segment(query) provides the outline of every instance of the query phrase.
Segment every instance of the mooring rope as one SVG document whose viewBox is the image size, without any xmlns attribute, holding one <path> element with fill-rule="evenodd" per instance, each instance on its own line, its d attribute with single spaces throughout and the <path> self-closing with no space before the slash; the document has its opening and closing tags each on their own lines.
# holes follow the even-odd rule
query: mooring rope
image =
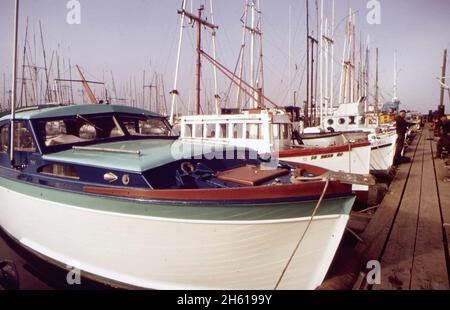
<svg viewBox="0 0 450 310">
<path fill-rule="evenodd" d="M 316 205 L 309 221 L 306 228 L 303 233 L 301 237 L 297 243 L 290 257 L 279 278 L 277 282 L 276 283 L 274 290 L 277 290 L 281 282 L 284 277 L 286 272 L 290 265 L 304 238 L 311 225 L 316 214 L 319 209 L 327 191 L 329 184 L 330 180 L 328 176 L 325 180 L 325 184 L 324 189 Z"/>
</svg>

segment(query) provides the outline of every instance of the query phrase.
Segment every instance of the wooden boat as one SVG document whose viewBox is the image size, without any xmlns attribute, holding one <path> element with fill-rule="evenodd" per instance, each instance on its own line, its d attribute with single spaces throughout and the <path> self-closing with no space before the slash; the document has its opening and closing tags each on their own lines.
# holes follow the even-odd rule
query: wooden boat
<svg viewBox="0 0 450 310">
<path fill-rule="evenodd" d="M 232 114 L 210 115 L 198 115 L 181 117 L 181 139 L 186 142 L 193 143 L 201 143 L 205 145 L 218 145 L 243 147 L 251 149 L 262 155 L 271 156 L 272 160 L 281 160 L 312 165 L 334 171 L 365 175 L 369 175 L 370 165 L 371 146 L 365 133 L 365 139 L 347 139 L 341 134 L 327 134 L 334 143 L 311 146 L 301 145 L 293 138 L 293 124 L 287 113 L 280 109 L 255 109 Z M 353 189 L 356 193 L 359 201 L 367 202 L 369 186 L 354 184 Z M 318 141 L 327 140 L 320 135 L 314 135 Z"/>
<path fill-rule="evenodd" d="M 357 141 L 361 139 L 365 136 L 371 144 L 370 171 L 375 174 L 389 174 L 393 167 L 397 136 L 396 132 L 389 126 L 379 126 L 378 121 L 375 117 L 370 118 L 364 111 L 364 103 L 362 100 L 358 102 L 341 104 L 332 116 L 325 116 L 324 122 L 328 128 L 332 129 L 333 133 L 319 133 L 309 138 L 303 140 L 305 144 L 309 146 L 340 145 L 349 140 Z"/>
<path fill-rule="evenodd" d="M 52 106 L 23 109 L 16 112 L 14 123 L 14 150 L 11 155 L 10 115 L 0 117 L 0 226 L 11 238 L 37 255 L 64 268 L 79 268 L 84 276 L 117 286 L 159 289 L 313 289 L 321 284 L 329 268 L 346 226 L 355 197 L 349 184 L 331 180 L 326 170 L 309 165 L 281 162 L 269 168 L 270 163 L 251 157 L 249 151 L 234 149 L 235 158 L 222 157 L 229 149 L 215 149 L 213 156 L 195 148 L 185 147 L 182 158 L 174 158 L 174 145 L 181 144 L 169 135 L 170 127 L 162 116 L 146 111 L 128 107 L 103 105 L 81 105 L 77 106 Z"/>
</svg>

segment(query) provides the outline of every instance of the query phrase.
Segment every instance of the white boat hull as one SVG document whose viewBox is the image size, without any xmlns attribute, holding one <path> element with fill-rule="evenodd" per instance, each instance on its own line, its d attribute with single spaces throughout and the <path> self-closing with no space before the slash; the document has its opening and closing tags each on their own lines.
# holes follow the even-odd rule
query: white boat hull
<svg viewBox="0 0 450 310">
<path fill-rule="evenodd" d="M 292 162 L 312 165 L 333 171 L 366 175 L 370 174 L 371 145 L 366 145 L 368 146 L 355 147 L 350 150 L 341 151 L 320 155 L 297 156 L 291 157 L 283 157 L 282 160 Z M 362 196 L 368 196 L 369 187 L 364 185 L 353 185 L 352 187 L 355 192 L 362 194 Z"/>
<path fill-rule="evenodd" d="M 372 145 L 372 150 L 370 162 L 370 167 L 371 171 L 377 172 L 388 173 L 392 169 L 394 162 L 394 158 L 396 149 L 396 145 L 397 135 L 394 131 L 375 135 L 370 135 L 369 139 Z"/>
<path fill-rule="evenodd" d="M 3 185 L 0 178 L 0 226 L 10 235 L 24 246 L 51 260 L 96 276 L 128 285 L 154 289 L 258 289 L 267 290 L 274 289 L 297 243 L 304 232 L 311 218 L 307 217 L 282 220 L 252 221 L 209 221 L 157 218 L 101 211 L 72 205 L 76 198 L 85 199 L 82 195 L 69 193 L 65 204 L 23 194 Z M 340 242 L 348 220 L 348 213 L 320 216 L 314 219 L 280 284 L 278 289 L 314 289 L 322 283 Z M 354 199 L 347 199 L 349 213 Z M 143 205 L 136 203 L 137 208 Z"/>
</svg>

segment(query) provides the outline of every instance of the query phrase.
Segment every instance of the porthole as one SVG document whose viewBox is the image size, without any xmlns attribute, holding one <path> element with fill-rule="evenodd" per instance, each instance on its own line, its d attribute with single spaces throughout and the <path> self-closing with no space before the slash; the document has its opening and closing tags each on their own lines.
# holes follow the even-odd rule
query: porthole
<svg viewBox="0 0 450 310">
<path fill-rule="evenodd" d="M 128 174 L 124 174 L 122 177 L 122 182 L 124 185 L 128 185 L 130 182 L 130 178 Z"/>
</svg>

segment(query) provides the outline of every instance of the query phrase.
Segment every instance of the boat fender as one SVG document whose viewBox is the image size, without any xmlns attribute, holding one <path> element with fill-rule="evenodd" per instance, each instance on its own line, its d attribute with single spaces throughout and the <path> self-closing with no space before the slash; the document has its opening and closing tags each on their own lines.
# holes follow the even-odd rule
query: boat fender
<svg viewBox="0 0 450 310">
<path fill-rule="evenodd" d="M 183 162 L 180 167 L 181 171 L 186 174 L 189 174 L 194 172 L 195 170 L 195 168 L 192 163 L 188 162 Z"/>
</svg>

